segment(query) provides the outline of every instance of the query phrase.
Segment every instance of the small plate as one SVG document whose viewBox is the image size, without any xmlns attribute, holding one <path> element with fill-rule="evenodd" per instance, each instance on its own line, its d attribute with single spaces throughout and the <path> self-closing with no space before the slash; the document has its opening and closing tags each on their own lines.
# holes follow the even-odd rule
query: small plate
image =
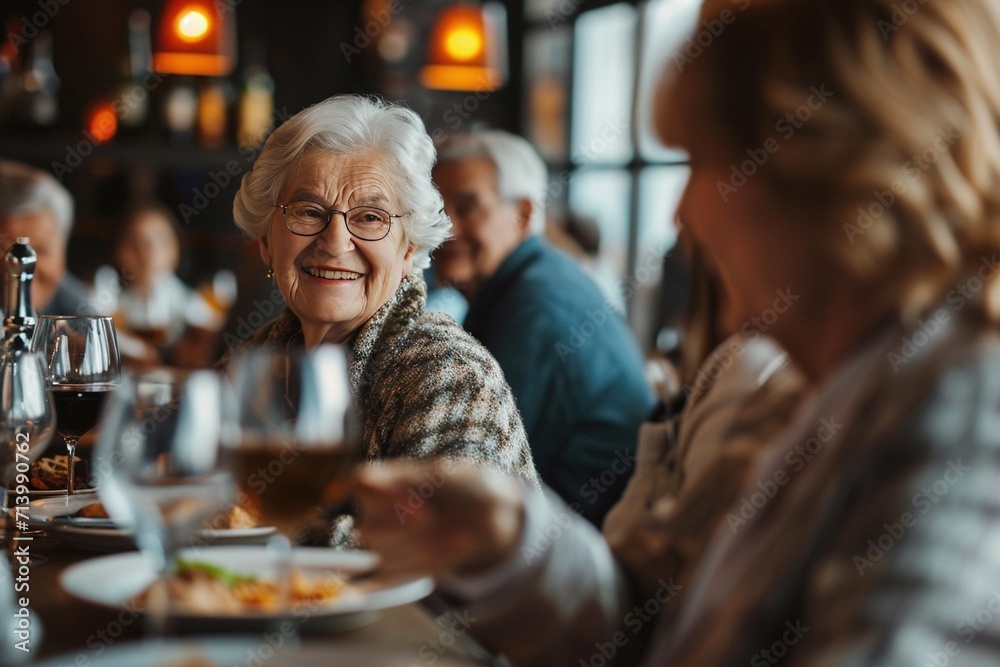
<svg viewBox="0 0 1000 667">
<path fill-rule="evenodd" d="M 430 578 L 405 579 L 370 576 L 379 559 L 371 552 L 302 547 L 292 550 L 293 566 L 314 576 L 324 573 L 334 573 L 347 579 L 348 587 L 340 596 L 320 603 L 295 603 L 294 616 L 321 623 L 349 615 L 363 614 L 414 602 L 428 595 L 434 589 Z M 96 558 L 78 563 L 64 570 L 61 577 L 62 587 L 71 594 L 88 602 L 114 608 L 122 607 L 147 587 L 155 578 L 154 566 L 138 551 Z M 271 577 L 275 559 L 264 546 L 217 546 L 181 550 L 180 558 L 214 564 L 242 574 Z M 179 620 L 193 623 L 201 627 L 217 627 L 246 629 L 265 625 L 280 617 L 270 612 L 250 612 L 238 614 L 176 614 Z"/>
<path fill-rule="evenodd" d="M 115 528 L 89 527 L 83 525 L 51 524 L 45 527 L 48 534 L 70 545 L 84 550 L 105 553 L 134 550 L 136 547 L 132 532 Z M 202 530 L 190 539 L 190 544 L 197 546 L 206 546 L 244 544 L 248 545 L 263 544 L 277 531 L 274 527 L 266 526 L 246 529 Z"/>
<path fill-rule="evenodd" d="M 69 496 L 64 492 L 39 492 L 41 493 L 52 494 L 30 501 L 25 511 L 28 516 L 28 521 L 38 528 L 44 528 L 56 524 L 74 525 L 78 518 L 71 516 L 86 506 L 99 501 L 96 491 L 92 489 L 87 491 L 81 491 Z"/>
<path fill-rule="evenodd" d="M 67 494 L 66 489 L 45 490 L 29 489 L 28 496 L 33 499 L 40 499 L 56 497 L 65 497 Z M 96 488 L 88 487 L 90 488 L 76 488 L 73 495 L 91 494 L 96 492 Z"/>
<path fill-rule="evenodd" d="M 46 498 L 30 502 L 27 507 L 28 523 L 33 528 L 46 530 L 49 534 L 71 545 L 82 549 L 104 553 L 131 550 L 135 548 L 132 532 L 114 527 L 112 520 L 89 519 L 70 516 L 85 506 L 99 500 L 95 492 L 81 493 L 68 496 L 64 494 L 55 498 Z M 204 529 L 195 534 L 190 542 L 197 546 L 244 544 L 262 544 L 277 531 L 272 525 L 243 529 Z"/>
</svg>

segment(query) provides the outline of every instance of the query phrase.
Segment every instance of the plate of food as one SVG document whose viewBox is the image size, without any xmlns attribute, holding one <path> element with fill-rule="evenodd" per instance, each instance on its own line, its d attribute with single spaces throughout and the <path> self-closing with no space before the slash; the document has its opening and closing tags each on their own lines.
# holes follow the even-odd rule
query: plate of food
<svg viewBox="0 0 1000 667">
<path fill-rule="evenodd" d="M 33 498 L 39 498 L 65 496 L 68 485 L 68 455 L 57 455 L 38 459 L 31 464 L 29 476 L 29 495 Z M 94 492 L 86 473 L 86 465 L 78 455 L 75 459 L 75 493 Z"/>
<path fill-rule="evenodd" d="M 26 512 L 29 524 L 33 528 L 46 530 L 49 534 L 81 549 L 102 552 L 109 552 L 130 550 L 135 548 L 132 532 L 117 527 L 109 517 L 95 492 L 91 491 L 34 500 L 28 504 Z M 235 506 L 206 522 L 206 527 L 192 536 L 191 543 L 198 546 L 238 544 L 263 544 L 276 530 L 271 526 L 257 526 L 255 518 L 240 507 Z"/>
<path fill-rule="evenodd" d="M 171 613 L 180 621 L 195 623 L 198 627 L 264 625 L 279 617 L 282 608 L 274 555 L 263 546 L 233 546 L 182 549 L 168 583 Z M 366 551 L 300 547 L 292 550 L 292 617 L 304 623 L 321 623 L 329 619 L 372 612 L 417 601 L 430 593 L 434 585 L 429 578 L 385 578 L 376 574 L 377 556 Z M 66 569 L 61 576 L 62 588 L 84 601 L 113 608 L 126 607 L 142 610 L 156 578 L 153 563 L 139 551 L 100 557 L 78 563 Z"/>
<path fill-rule="evenodd" d="M 413 663 L 414 648 L 338 642 L 307 641 L 300 644 L 281 644 L 276 648 L 258 638 L 206 637 L 180 640 L 131 642 L 115 644 L 101 653 L 100 664 L 104 667 L 134 667 L 139 664 L 148 667 L 243 667 L 250 664 L 265 666 L 328 667 L 354 667 L 361 664 L 367 667 L 396 667 Z M 478 664 L 445 655 L 434 654 L 434 664 L 444 667 L 457 667 Z M 33 663 L 34 667 L 61 667 L 73 663 L 76 656 L 68 655 Z"/>
</svg>

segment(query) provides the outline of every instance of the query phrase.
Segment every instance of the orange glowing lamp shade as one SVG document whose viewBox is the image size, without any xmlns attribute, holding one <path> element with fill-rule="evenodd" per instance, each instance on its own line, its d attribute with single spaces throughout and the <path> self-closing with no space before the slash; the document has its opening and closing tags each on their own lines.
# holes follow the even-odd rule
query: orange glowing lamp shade
<svg viewBox="0 0 1000 667">
<path fill-rule="evenodd" d="M 483 5 L 462 3 L 447 7 L 440 12 L 430 36 L 426 64 L 420 69 L 420 79 L 423 86 L 432 89 L 467 91 L 494 91 L 504 84 L 507 74 L 505 9 L 496 2 L 488 2 Z"/>
<path fill-rule="evenodd" d="M 108 101 L 100 101 L 91 106 L 86 117 L 87 131 L 96 143 L 103 143 L 112 139 L 118 131 L 118 119 L 113 104 Z"/>
<path fill-rule="evenodd" d="M 211 0 L 167 0 L 157 27 L 157 36 L 153 57 L 153 67 L 157 72 L 201 76 L 225 76 L 231 73 L 235 67 L 235 9 L 224 3 Z"/>
</svg>

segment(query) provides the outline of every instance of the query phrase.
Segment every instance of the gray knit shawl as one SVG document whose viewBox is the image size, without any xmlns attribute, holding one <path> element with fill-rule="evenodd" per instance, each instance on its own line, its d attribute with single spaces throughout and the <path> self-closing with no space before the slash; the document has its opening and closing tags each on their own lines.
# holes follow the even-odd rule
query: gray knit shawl
<svg viewBox="0 0 1000 667">
<path fill-rule="evenodd" d="M 404 278 L 394 295 L 358 331 L 349 344 L 353 355 L 349 367 L 350 381 L 362 420 L 362 447 L 368 460 L 396 457 L 461 459 L 484 463 L 501 472 L 521 475 L 535 485 L 539 484 L 519 412 L 498 363 L 486 349 L 447 315 L 425 310 L 426 288 L 421 275 L 414 273 Z M 300 321 L 288 309 L 273 322 L 260 328 L 247 344 L 278 349 L 303 344 Z"/>
</svg>

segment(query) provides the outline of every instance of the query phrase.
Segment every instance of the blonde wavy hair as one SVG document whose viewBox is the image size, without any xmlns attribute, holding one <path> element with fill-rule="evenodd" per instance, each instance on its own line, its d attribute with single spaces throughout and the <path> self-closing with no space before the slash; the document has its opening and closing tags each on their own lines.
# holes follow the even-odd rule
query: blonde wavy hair
<svg viewBox="0 0 1000 667">
<path fill-rule="evenodd" d="M 695 58 L 692 51 L 668 65 L 657 99 L 656 127 L 664 140 L 737 165 L 747 159 L 747 152 L 784 136 L 758 174 L 804 224 L 813 225 L 816 238 L 842 276 L 894 307 L 904 321 L 911 321 L 977 273 L 987 287 L 996 282 L 992 263 L 1000 247 L 1000 4 L 995 0 L 748 0 L 743 11 L 730 0 L 706 0 L 700 20 L 724 29 Z M 821 105 L 813 105 L 806 122 L 779 126 L 822 86 L 831 93 Z"/>
</svg>

